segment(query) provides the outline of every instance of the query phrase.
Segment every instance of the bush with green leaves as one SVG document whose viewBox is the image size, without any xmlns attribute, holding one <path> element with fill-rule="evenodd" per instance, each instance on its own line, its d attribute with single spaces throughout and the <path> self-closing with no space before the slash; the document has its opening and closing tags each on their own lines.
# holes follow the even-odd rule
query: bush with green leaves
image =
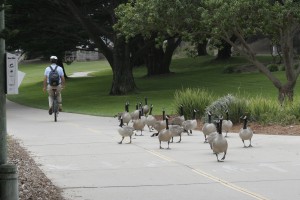
<svg viewBox="0 0 300 200">
<path fill-rule="evenodd" d="M 279 71 L 279 68 L 277 64 L 271 64 L 267 66 L 271 73 L 272 72 Z"/>
</svg>

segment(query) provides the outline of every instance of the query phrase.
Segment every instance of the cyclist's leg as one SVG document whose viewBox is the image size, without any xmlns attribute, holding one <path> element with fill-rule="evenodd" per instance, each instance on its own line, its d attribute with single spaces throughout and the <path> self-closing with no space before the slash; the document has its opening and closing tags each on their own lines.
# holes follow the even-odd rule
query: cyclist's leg
<svg viewBox="0 0 300 200">
<path fill-rule="evenodd" d="M 59 106 L 59 111 L 62 111 L 62 97 L 61 92 L 62 88 L 61 90 L 61 85 L 60 85 L 58 86 L 57 87 L 57 98 Z"/>
<path fill-rule="evenodd" d="M 51 116 L 52 112 L 53 98 L 54 94 L 52 88 L 53 87 L 49 85 L 47 86 L 48 96 L 49 109 L 49 113 Z"/>
</svg>

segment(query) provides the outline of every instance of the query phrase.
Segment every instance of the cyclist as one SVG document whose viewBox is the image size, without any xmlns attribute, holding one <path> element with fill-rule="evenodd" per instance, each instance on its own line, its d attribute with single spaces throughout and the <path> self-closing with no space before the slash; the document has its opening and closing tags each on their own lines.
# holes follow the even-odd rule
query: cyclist
<svg viewBox="0 0 300 200">
<path fill-rule="evenodd" d="M 50 59 L 51 65 L 46 67 L 44 74 L 43 88 L 44 94 L 47 89 L 48 94 L 49 110 L 49 115 L 51 115 L 53 111 L 52 110 L 53 98 L 54 94 L 53 89 L 56 89 L 57 93 L 57 97 L 59 104 L 59 110 L 61 113 L 62 109 L 62 102 L 61 91 L 65 86 L 65 82 L 64 73 L 62 67 L 58 66 L 57 63 L 58 58 L 55 56 L 51 56 Z M 53 68 L 51 69 L 56 69 L 59 75 L 59 84 L 56 86 L 51 86 L 49 83 L 49 75 L 51 71 L 51 70 L 50 66 Z M 56 67 L 57 65 L 57 68 Z"/>
</svg>

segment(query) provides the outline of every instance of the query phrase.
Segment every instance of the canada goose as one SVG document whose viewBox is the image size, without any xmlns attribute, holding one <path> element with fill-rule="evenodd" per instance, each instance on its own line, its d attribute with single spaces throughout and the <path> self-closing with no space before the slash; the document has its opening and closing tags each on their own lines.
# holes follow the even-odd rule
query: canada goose
<svg viewBox="0 0 300 200">
<path fill-rule="evenodd" d="M 178 116 L 174 118 L 173 119 L 171 124 L 174 125 L 178 125 L 182 126 L 183 121 L 185 121 L 185 119 L 183 111 L 183 106 L 181 103 L 180 108 L 180 116 Z"/>
<path fill-rule="evenodd" d="M 226 139 L 222 134 L 222 117 L 219 119 L 218 134 L 215 138 L 212 143 L 212 148 L 213 152 L 216 156 L 217 157 L 217 161 L 220 162 L 224 161 L 227 152 L 228 146 L 228 144 Z M 221 160 L 219 160 L 218 155 L 220 153 L 224 153 L 224 155 Z"/>
<path fill-rule="evenodd" d="M 148 117 L 144 116 L 144 111 L 142 107 L 140 107 L 141 115 L 140 117 L 143 123 L 146 125 L 146 118 Z"/>
<path fill-rule="evenodd" d="M 157 132 L 158 133 L 153 133 L 151 136 L 151 137 L 156 136 L 158 135 L 161 130 L 166 128 L 166 124 L 165 121 L 166 117 L 165 115 L 165 111 L 164 108 L 162 112 L 163 112 L 162 118 L 164 119 L 155 122 L 153 127 Z"/>
<path fill-rule="evenodd" d="M 150 109 L 147 102 L 147 96 L 145 99 L 145 105 L 142 107 L 143 109 L 145 117 L 148 113 Z"/>
<path fill-rule="evenodd" d="M 122 140 L 118 143 L 121 144 L 122 144 L 123 141 L 125 137 L 129 137 L 130 138 L 130 142 L 129 142 L 130 144 L 132 140 L 131 139 L 134 132 L 134 128 L 129 126 L 125 126 L 123 123 L 123 118 L 121 117 L 120 121 L 120 125 L 119 125 L 120 127 L 118 129 L 119 134 L 122 136 Z"/>
<path fill-rule="evenodd" d="M 195 108 L 193 111 L 193 116 L 191 120 L 187 120 L 182 123 L 182 125 L 185 131 L 187 131 L 188 135 L 190 134 L 188 133 L 192 134 L 192 130 L 196 129 L 197 127 L 196 113 L 197 111 Z"/>
<path fill-rule="evenodd" d="M 207 140 L 207 136 L 212 133 L 215 132 L 216 132 L 216 128 L 215 123 L 214 125 L 211 121 L 211 114 L 208 110 L 207 115 L 208 113 L 208 122 L 203 125 L 202 131 L 204 135 L 205 139 L 204 143 L 205 143 L 209 142 Z"/>
<path fill-rule="evenodd" d="M 145 124 L 143 120 L 141 118 L 142 111 L 140 109 L 139 114 L 139 118 L 135 120 L 133 120 L 133 128 L 137 131 L 141 131 L 140 137 L 141 135 L 142 137 L 142 132 L 144 128 Z"/>
<path fill-rule="evenodd" d="M 117 117 L 118 117 L 119 122 L 121 117 L 123 118 L 123 123 L 126 123 L 128 126 L 128 122 L 129 123 L 131 119 L 131 115 L 129 113 L 129 102 L 126 102 L 125 105 L 125 111 L 117 114 L 117 115 L 114 116 Z"/>
<path fill-rule="evenodd" d="M 134 111 L 130 113 L 132 120 L 135 120 L 139 118 L 139 112 L 140 110 L 138 104 L 136 104 L 136 110 L 134 110 Z"/>
<path fill-rule="evenodd" d="M 182 126 L 178 125 L 169 125 L 169 130 L 170 130 L 172 134 L 171 143 L 173 143 L 173 137 L 179 136 L 180 138 L 178 142 L 177 143 L 181 142 L 181 136 L 184 131 L 184 128 Z"/>
<path fill-rule="evenodd" d="M 158 135 L 158 137 L 160 145 L 160 149 L 163 149 L 161 145 L 162 140 L 164 142 L 168 142 L 168 148 L 166 149 L 169 149 L 169 144 L 172 136 L 172 132 L 169 130 L 168 121 L 168 115 L 165 120 L 166 126 L 166 128 L 161 130 Z"/>
<path fill-rule="evenodd" d="M 153 109 L 153 105 L 151 104 L 149 113 L 146 119 L 146 124 L 148 127 L 150 132 L 151 132 L 154 125 L 157 120 L 156 119 L 152 114 Z"/>
<path fill-rule="evenodd" d="M 243 142 L 245 148 L 246 147 L 252 147 L 251 143 L 251 140 L 253 136 L 253 132 L 251 128 L 249 127 L 247 127 L 247 118 L 246 114 L 243 118 L 244 122 L 243 123 L 243 128 L 240 129 L 239 134 L 239 135 Z M 248 140 L 250 141 L 250 142 L 249 146 L 245 146 L 245 142 L 243 141 Z"/>
<path fill-rule="evenodd" d="M 211 133 L 207 136 L 207 142 L 209 143 L 211 150 L 212 148 L 212 143 L 214 139 L 215 139 L 218 134 L 218 132 L 216 131 Z M 218 123 L 216 128 L 218 129 Z"/>
<path fill-rule="evenodd" d="M 227 134 L 231 129 L 233 125 L 232 121 L 229 119 L 228 109 L 227 111 L 226 109 L 226 120 L 223 120 L 222 127 L 222 128 L 226 133 L 225 137 L 227 137 Z"/>
</svg>

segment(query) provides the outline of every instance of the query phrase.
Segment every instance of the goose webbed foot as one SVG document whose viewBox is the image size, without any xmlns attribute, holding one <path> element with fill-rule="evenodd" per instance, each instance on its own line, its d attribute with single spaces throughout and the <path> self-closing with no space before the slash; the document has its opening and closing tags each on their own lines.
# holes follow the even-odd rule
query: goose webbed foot
<svg viewBox="0 0 300 200">
<path fill-rule="evenodd" d="M 124 139 L 124 137 L 121 138 L 123 139 L 119 142 L 117 143 L 121 144 L 122 144 L 122 143 Z"/>
<path fill-rule="evenodd" d="M 226 152 L 225 151 L 224 155 L 221 160 L 224 161 L 226 156 Z"/>
<path fill-rule="evenodd" d="M 251 144 L 247 147 L 253 147 Z"/>
<path fill-rule="evenodd" d="M 181 135 L 179 141 L 176 142 L 179 143 L 181 142 Z"/>
<path fill-rule="evenodd" d="M 216 152 L 215 154 L 217 158 L 217 161 L 220 162 L 221 162 L 218 157 L 218 154 Z"/>
</svg>

